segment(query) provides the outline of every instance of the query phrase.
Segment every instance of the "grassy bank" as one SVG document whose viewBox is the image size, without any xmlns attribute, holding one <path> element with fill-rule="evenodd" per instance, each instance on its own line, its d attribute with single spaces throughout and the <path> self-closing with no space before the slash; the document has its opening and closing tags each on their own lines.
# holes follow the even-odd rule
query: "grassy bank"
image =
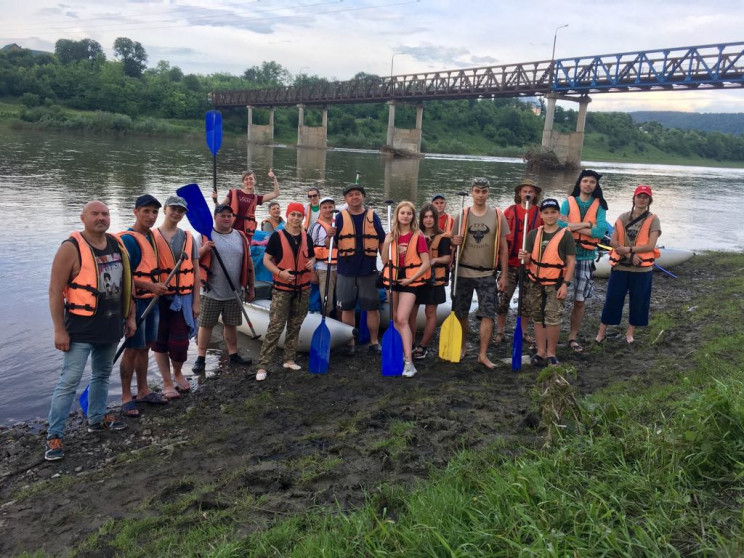
<svg viewBox="0 0 744 558">
<path fill-rule="evenodd" d="M 543 416 L 541 435 L 551 434 L 551 447 L 535 450 L 505 440 L 482 451 L 464 451 L 452 456 L 445 470 L 432 471 L 428 479 L 412 487 L 385 483 L 368 492 L 366 504 L 352 511 L 312 508 L 302 514 L 275 514 L 271 527 L 256 530 L 250 518 L 263 512 L 272 493 L 255 498 L 239 481 L 243 472 L 235 469 L 213 485 L 184 478 L 165 502 L 143 502 L 146 517 L 110 520 L 78 549 L 83 554 L 104 551 L 124 556 L 168 555 L 241 556 L 735 556 L 743 555 L 741 480 L 744 469 L 744 294 L 744 255 L 728 253 L 696 257 L 695 270 L 711 272 L 693 276 L 707 285 L 690 301 L 678 296 L 662 311 L 654 311 L 642 350 L 643 359 L 625 359 L 639 370 L 627 381 L 614 384 L 573 404 L 571 387 L 555 383 L 560 377 L 577 384 L 569 367 L 555 369 L 552 378 L 539 378 L 534 393 L 534 416 Z M 394 424 L 381 446 L 393 462 L 414 442 L 415 422 L 401 421 Z M 308 483 L 327 474 L 336 464 L 329 458 L 294 462 Z M 599 364 L 614 356 L 606 346 L 586 348 Z M 235 487 L 229 501 L 213 497 L 216 483 Z M 668 337 L 685 348 L 673 358 L 663 346 Z"/>
</svg>

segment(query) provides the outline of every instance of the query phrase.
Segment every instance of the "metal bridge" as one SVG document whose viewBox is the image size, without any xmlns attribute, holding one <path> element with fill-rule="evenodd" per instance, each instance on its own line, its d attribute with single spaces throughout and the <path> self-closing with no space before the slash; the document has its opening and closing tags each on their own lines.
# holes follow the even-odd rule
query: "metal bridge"
<svg viewBox="0 0 744 558">
<path fill-rule="evenodd" d="M 429 100 L 446 100 L 476 98 L 531 96 L 551 93 L 584 95 L 589 94 L 637 91 L 684 90 L 699 88 L 725 88 L 744 87 L 744 42 L 717 44 L 559 59 L 533 62 L 382 77 L 373 76 L 342 82 L 326 82 L 266 89 L 212 92 L 211 99 L 216 107 L 246 106 L 265 107 L 380 102 L 395 100 L 414 102 Z"/>
</svg>

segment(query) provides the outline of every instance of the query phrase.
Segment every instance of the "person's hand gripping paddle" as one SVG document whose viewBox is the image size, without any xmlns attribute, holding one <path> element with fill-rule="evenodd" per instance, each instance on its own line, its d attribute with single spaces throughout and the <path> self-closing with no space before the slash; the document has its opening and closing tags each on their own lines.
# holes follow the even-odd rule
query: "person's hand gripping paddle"
<svg viewBox="0 0 744 558">
<path fill-rule="evenodd" d="M 460 362 L 462 349 L 462 327 L 454 312 L 454 306 L 457 284 L 457 278 L 462 242 L 457 248 L 451 295 L 451 300 L 452 308 L 450 313 L 443 323 L 440 331 L 439 354 L 440 359 L 447 361 L 456 363 Z M 462 232 L 467 224 L 463 222 L 464 218 L 464 201 L 467 194 L 464 192 L 460 192 L 461 200 L 460 227 Z M 463 234 L 463 244 L 465 239 Z"/>
<path fill-rule="evenodd" d="M 198 185 L 196 184 L 189 184 L 177 189 L 176 193 L 187 201 L 189 211 L 185 214 L 194 229 L 208 239 L 211 240 L 213 225 L 213 217 Z M 225 276 L 230 287 L 233 291 L 248 325 L 253 335 L 253 339 L 257 339 L 260 337 L 256 332 L 244 306 L 239 292 L 236 288 L 226 269 L 220 253 L 214 246 L 212 250 Z"/>
<path fill-rule="evenodd" d="M 523 335 L 521 320 L 523 294 L 524 288 L 524 260 L 522 260 L 520 266 L 518 284 L 519 293 L 518 297 L 517 318 L 514 334 L 512 348 L 512 370 L 517 371 L 521 370 L 522 361 Z M 528 224 L 531 195 L 525 196 L 526 206 L 522 240 L 522 252 L 526 247 L 526 241 L 528 230 Z"/>
<path fill-rule="evenodd" d="M 394 326 L 394 313 L 395 309 L 393 305 L 392 286 L 394 277 L 392 243 L 389 244 L 389 262 L 388 301 L 390 313 L 390 323 L 383 336 L 382 341 L 382 376 L 398 376 L 402 375 L 404 367 L 403 345 L 402 338 Z M 388 210 L 388 231 L 391 231 L 391 215 L 393 200 L 387 200 Z"/>
<path fill-rule="evenodd" d="M 221 147 L 222 139 L 222 117 L 220 112 L 215 110 L 211 110 L 206 113 L 205 119 L 206 135 L 206 142 L 213 156 L 213 191 L 214 197 L 217 197 L 217 153 Z"/>
<path fill-rule="evenodd" d="M 331 343 L 331 336 L 329 328 L 325 323 L 331 273 L 331 265 L 334 239 L 332 236 L 330 240 L 326 274 L 325 288 L 322 306 L 322 318 L 321 322 L 313 334 L 311 341 L 311 346 L 308 369 L 311 373 L 320 374 L 324 374 L 328 371 Z"/>
</svg>

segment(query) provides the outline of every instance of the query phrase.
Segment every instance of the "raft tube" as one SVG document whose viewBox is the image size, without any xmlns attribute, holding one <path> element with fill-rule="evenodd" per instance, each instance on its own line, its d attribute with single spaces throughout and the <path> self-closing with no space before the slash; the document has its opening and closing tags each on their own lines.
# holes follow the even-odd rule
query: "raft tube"
<svg viewBox="0 0 744 558">
<path fill-rule="evenodd" d="M 689 260 L 694 256 L 694 252 L 686 249 L 679 249 L 659 247 L 661 256 L 654 262 L 665 269 L 672 268 Z M 602 252 L 599 261 L 595 262 L 596 268 L 594 277 L 605 278 L 609 277 L 611 267 L 609 263 L 609 256 L 608 252 Z"/>
</svg>

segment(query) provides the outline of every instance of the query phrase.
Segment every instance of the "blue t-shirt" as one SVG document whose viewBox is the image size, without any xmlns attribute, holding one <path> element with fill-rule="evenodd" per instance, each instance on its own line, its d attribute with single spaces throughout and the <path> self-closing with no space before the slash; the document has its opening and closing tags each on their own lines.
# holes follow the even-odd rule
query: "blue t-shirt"
<svg viewBox="0 0 744 558">
<path fill-rule="evenodd" d="M 124 234 L 121 239 L 127 251 L 129 256 L 131 268 L 134 271 L 139 266 L 142 257 L 141 250 L 137 241 L 133 235 Z M 150 235 L 146 235 L 146 238 L 151 245 L 153 242 Z M 128 229 L 128 231 L 134 231 L 133 227 Z"/>
<path fill-rule="evenodd" d="M 338 257 L 337 273 L 344 276 L 359 277 L 369 275 L 376 272 L 376 266 L 377 256 L 365 256 L 363 252 L 363 243 L 362 234 L 366 212 L 366 211 L 358 215 L 351 215 L 354 225 L 354 230 L 357 232 L 355 240 L 355 255 L 348 257 Z M 379 216 L 373 212 L 373 222 L 379 241 L 381 247 L 383 244 L 386 234 L 382 226 Z M 337 230 L 335 242 L 336 244 L 343 224 L 343 218 L 341 212 L 336 217 L 335 226 Z"/>
<path fill-rule="evenodd" d="M 597 211 L 597 222 L 595 226 L 591 228 L 591 236 L 594 238 L 602 238 L 606 233 L 606 210 L 600 205 Z M 596 255 L 596 250 L 588 250 L 579 246 L 577 242 L 576 261 L 584 261 L 593 260 Z M 595 198 L 591 197 L 588 201 L 584 202 L 577 195 L 575 199 L 580 210 L 581 216 L 583 219 Z M 568 216 L 570 209 L 568 198 L 562 202 L 561 209 L 561 215 Z M 558 221 L 559 227 L 563 228 L 567 226 L 568 222 Z"/>
</svg>

